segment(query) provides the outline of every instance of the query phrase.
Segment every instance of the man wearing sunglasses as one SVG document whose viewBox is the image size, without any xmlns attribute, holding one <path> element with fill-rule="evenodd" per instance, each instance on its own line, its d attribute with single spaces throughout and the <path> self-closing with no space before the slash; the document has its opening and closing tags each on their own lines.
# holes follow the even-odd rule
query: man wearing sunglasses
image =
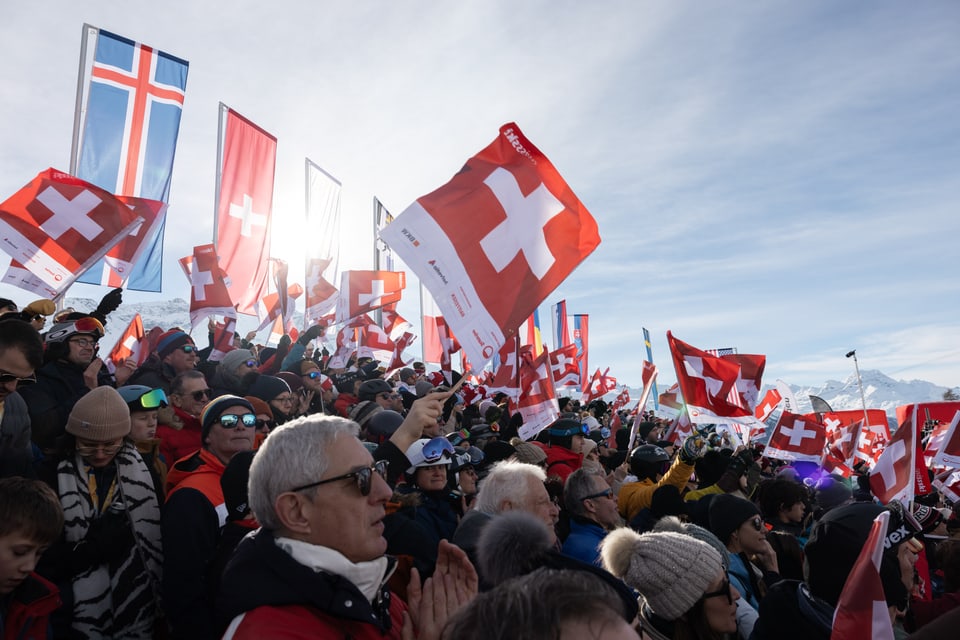
<svg viewBox="0 0 960 640">
<path fill-rule="evenodd" d="M 205 638 L 218 636 L 213 614 L 212 587 L 214 583 L 213 569 L 220 532 L 226 521 L 227 511 L 220 480 L 228 463 L 238 452 L 253 450 L 257 420 L 253 406 L 243 398 L 227 395 L 207 403 L 201 415 L 202 448 L 171 467 L 167 479 L 168 498 L 162 513 L 162 532 L 164 543 L 163 595 L 174 638 Z"/>
<path fill-rule="evenodd" d="M 179 460 L 196 452 L 202 445 L 200 416 L 203 408 L 211 398 L 211 391 L 203 374 L 195 369 L 177 375 L 170 384 L 171 389 L 167 395 L 171 406 L 159 412 L 157 434 L 161 441 L 160 450 L 170 467 Z"/>
<path fill-rule="evenodd" d="M 41 366 L 43 349 L 39 335 L 31 325 L 17 318 L 0 319 L 0 413 L 0 477 L 11 475 L 28 475 L 32 459 L 31 438 L 31 425 L 27 405 L 17 390 L 33 383 L 34 371 Z"/>
<path fill-rule="evenodd" d="M 29 407 L 33 441 L 46 453 L 52 452 L 56 439 L 62 435 L 70 412 L 77 401 L 93 388 L 104 385 L 113 386 L 113 381 L 100 360 L 96 359 L 99 341 L 104 335 L 103 325 L 99 320 L 80 314 L 70 314 L 69 318 L 53 325 L 45 336 L 44 365 L 36 372 L 37 382 L 24 389 L 21 394 Z"/>
<path fill-rule="evenodd" d="M 596 566 L 602 566 L 599 549 L 599 545 L 609 532 L 623 524 L 617 509 L 617 498 L 603 476 L 593 473 L 581 468 L 569 475 L 564 486 L 564 503 L 570 518 L 570 532 L 562 547 L 562 554 Z"/>
<path fill-rule="evenodd" d="M 171 329 L 160 336 L 157 342 L 156 349 L 128 380 L 126 384 L 135 385 L 144 385 L 153 388 L 161 388 L 169 395 L 171 391 L 171 384 L 174 377 L 183 372 L 195 369 L 199 361 L 198 349 L 190 335 L 179 329 Z"/>
<path fill-rule="evenodd" d="M 357 424 L 342 418 L 310 415 L 278 427 L 265 442 L 253 460 L 249 476 L 249 501 L 262 529 L 242 540 L 224 574 L 217 609 L 220 626 L 229 628 L 223 637 L 238 640 L 277 637 L 278 629 L 296 629 L 299 637 L 400 638 L 407 606 L 386 584 L 395 567 L 395 559 L 385 555 L 384 520 L 391 489 L 385 479 L 386 461 L 376 462 L 357 437 Z M 430 625 L 441 630 L 448 616 L 476 595 L 477 575 L 463 553 L 446 542 L 440 542 L 436 571 L 420 590 L 419 577 L 414 571 L 407 592 L 410 616 L 421 633 Z"/>
</svg>

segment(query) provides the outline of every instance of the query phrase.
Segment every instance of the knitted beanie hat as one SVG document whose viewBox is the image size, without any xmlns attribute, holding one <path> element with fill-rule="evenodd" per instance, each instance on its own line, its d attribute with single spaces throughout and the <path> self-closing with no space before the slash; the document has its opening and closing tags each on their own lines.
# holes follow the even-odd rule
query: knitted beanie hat
<svg viewBox="0 0 960 640">
<path fill-rule="evenodd" d="M 76 437 L 95 442 L 111 442 L 129 434 L 131 425 L 129 408 L 118 391 L 110 386 L 102 386 L 89 391 L 77 401 L 69 415 L 65 430 Z"/>
<path fill-rule="evenodd" d="M 685 534 L 669 532 L 655 532 L 639 534 L 628 528 L 619 528 L 607 535 L 601 544 L 603 567 L 641 593 L 653 613 L 666 620 L 675 620 L 691 609 L 723 571 L 720 553 L 708 544 Z"/>
<path fill-rule="evenodd" d="M 518 461 L 534 465 L 539 465 L 546 461 L 546 454 L 543 449 L 529 442 L 521 442 L 514 445 L 515 452 L 514 455 Z"/>
<path fill-rule="evenodd" d="M 245 396 L 244 399 L 248 401 L 253 408 L 255 415 L 266 415 L 272 417 L 272 411 L 269 404 L 254 396 Z"/>
<path fill-rule="evenodd" d="M 709 507 L 709 529 L 726 545 L 732 535 L 743 523 L 752 518 L 760 515 L 759 509 L 751 501 L 728 494 L 718 494 L 713 500 Z"/>
<path fill-rule="evenodd" d="M 223 395 L 209 402 L 202 411 L 200 416 L 202 441 L 205 441 L 213 425 L 225 410 L 235 406 L 241 406 L 249 409 L 250 413 L 256 413 L 252 405 L 244 398 L 232 395 Z"/>
<path fill-rule="evenodd" d="M 255 360 L 252 352 L 247 349 L 233 349 L 223 356 L 220 362 L 220 366 L 224 372 L 232 377 L 236 377 L 236 369 L 242 364 L 249 360 Z"/>
<path fill-rule="evenodd" d="M 192 338 L 186 333 L 179 329 L 172 329 L 160 335 L 157 344 L 156 351 L 160 359 L 162 360 L 179 348 L 187 344 L 193 344 Z"/>
<path fill-rule="evenodd" d="M 349 412 L 350 419 L 357 423 L 362 429 L 366 427 L 368 421 L 376 414 L 384 410 L 378 403 L 369 400 L 365 400 L 358 403 L 351 408 Z"/>
<path fill-rule="evenodd" d="M 281 371 L 276 374 L 277 377 L 287 382 L 291 392 L 298 393 L 302 390 L 303 386 L 301 376 L 289 371 Z"/>
<path fill-rule="evenodd" d="M 271 400 L 284 393 L 290 393 L 291 390 L 287 382 L 280 378 L 268 375 L 260 375 L 251 385 L 247 391 L 247 395 L 251 395 L 259 398 L 269 403 Z"/>
</svg>

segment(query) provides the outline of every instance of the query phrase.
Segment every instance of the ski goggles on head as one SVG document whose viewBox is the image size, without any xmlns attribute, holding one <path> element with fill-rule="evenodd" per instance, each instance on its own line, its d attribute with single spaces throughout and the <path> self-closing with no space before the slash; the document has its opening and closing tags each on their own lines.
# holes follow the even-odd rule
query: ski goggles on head
<svg viewBox="0 0 960 640">
<path fill-rule="evenodd" d="M 221 426 L 228 429 L 235 428 L 240 422 L 245 427 L 251 428 L 256 426 L 257 420 L 256 415 L 252 413 L 246 413 L 242 415 L 230 414 L 225 414 L 219 417 L 218 421 Z"/>
<path fill-rule="evenodd" d="M 440 459 L 445 452 L 451 459 L 456 453 L 454 447 L 446 437 L 439 436 L 431 439 L 424 445 L 421 453 L 425 462 L 434 462 Z"/>
<path fill-rule="evenodd" d="M 156 388 L 140 396 L 136 401 L 139 408 L 150 410 L 167 407 L 169 404 L 164 390 L 160 388 Z"/>
<path fill-rule="evenodd" d="M 466 440 L 470 438 L 470 432 L 465 428 L 458 431 L 449 433 L 445 435 L 446 439 L 452 443 L 455 446 L 460 444 Z"/>
</svg>

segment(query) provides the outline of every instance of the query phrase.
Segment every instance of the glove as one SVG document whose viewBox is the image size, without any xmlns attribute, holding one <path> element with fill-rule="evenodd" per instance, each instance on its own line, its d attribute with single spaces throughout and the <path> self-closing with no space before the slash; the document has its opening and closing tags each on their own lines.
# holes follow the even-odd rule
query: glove
<svg viewBox="0 0 960 640">
<path fill-rule="evenodd" d="M 323 330 L 323 326 L 316 324 L 311 326 L 302 334 L 300 336 L 297 341 L 299 345 L 307 345 L 311 341 L 319 337 Z"/>
<path fill-rule="evenodd" d="M 27 305 L 22 312 L 32 318 L 33 317 L 38 315 L 45 316 L 49 316 L 56 312 L 56 306 L 53 301 L 46 299 L 39 299 Z"/>
<path fill-rule="evenodd" d="M 101 323 L 106 324 L 106 316 L 118 308 L 122 301 L 122 288 L 117 288 L 113 289 L 103 297 L 95 310 L 90 315 L 95 317 L 101 321 Z"/>
<path fill-rule="evenodd" d="M 697 460 L 702 457 L 709 447 L 707 440 L 700 434 L 694 434 L 687 437 L 682 444 L 679 455 L 681 461 L 687 464 L 692 464 Z"/>
<path fill-rule="evenodd" d="M 92 521 L 85 538 L 75 546 L 71 559 L 71 566 L 78 572 L 90 567 L 101 564 L 110 563 L 129 554 L 133 541 L 133 532 L 126 512 L 122 510 L 110 510 L 98 518 Z"/>
<path fill-rule="evenodd" d="M 285 354 L 292 342 L 292 340 L 288 334 L 285 334 L 279 339 L 277 347 L 277 351 L 283 350 Z"/>
</svg>

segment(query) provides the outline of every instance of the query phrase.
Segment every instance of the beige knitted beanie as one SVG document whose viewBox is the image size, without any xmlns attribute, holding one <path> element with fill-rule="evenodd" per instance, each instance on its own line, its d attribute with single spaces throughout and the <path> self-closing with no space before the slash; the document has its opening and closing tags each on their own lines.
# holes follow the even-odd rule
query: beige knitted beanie
<svg viewBox="0 0 960 640">
<path fill-rule="evenodd" d="M 687 535 L 669 532 L 639 534 L 628 528 L 620 528 L 610 533 L 601 544 L 601 556 L 606 569 L 640 592 L 654 614 L 667 620 L 675 620 L 691 609 L 722 572 L 721 556 L 712 546 Z"/>
<path fill-rule="evenodd" d="M 111 442 L 129 434 L 131 426 L 130 411 L 120 393 L 110 386 L 100 386 L 88 392 L 77 401 L 70 413 L 65 428 L 66 432 L 88 441 L 99 442 Z"/>
</svg>

